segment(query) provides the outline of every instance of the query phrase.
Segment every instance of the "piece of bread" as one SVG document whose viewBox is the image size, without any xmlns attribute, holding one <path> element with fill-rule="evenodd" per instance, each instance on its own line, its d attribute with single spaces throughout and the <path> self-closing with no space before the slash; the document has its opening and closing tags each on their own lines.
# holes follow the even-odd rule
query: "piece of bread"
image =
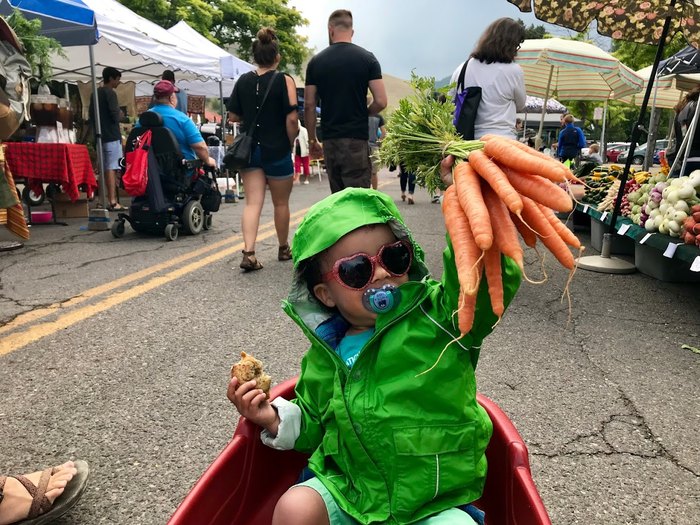
<svg viewBox="0 0 700 525">
<path fill-rule="evenodd" d="M 241 352 L 241 360 L 233 365 L 231 369 L 231 377 L 236 377 L 241 384 L 254 379 L 256 380 L 256 387 L 262 390 L 268 398 L 271 384 L 271 377 L 263 372 L 263 367 L 262 362 L 245 352 Z"/>
</svg>

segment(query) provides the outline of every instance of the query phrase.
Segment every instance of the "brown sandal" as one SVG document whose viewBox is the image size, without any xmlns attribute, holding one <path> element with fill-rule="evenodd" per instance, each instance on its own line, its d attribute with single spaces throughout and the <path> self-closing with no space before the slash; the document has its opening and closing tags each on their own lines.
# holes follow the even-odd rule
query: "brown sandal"
<svg viewBox="0 0 700 525">
<path fill-rule="evenodd" d="M 27 517 L 18 523 L 29 525 L 42 525 L 58 518 L 67 512 L 76 504 L 86 487 L 89 475 L 88 463 L 81 461 L 76 461 L 75 466 L 78 472 L 67 485 L 62 494 L 51 503 L 46 496 L 47 489 L 51 476 L 57 472 L 57 468 L 48 468 L 43 471 L 38 485 L 34 485 L 32 481 L 24 476 L 18 475 L 9 476 L 20 482 L 33 499 Z M 7 476 L 0 476 L 0 496 L 3 490 Z"/>
<path fill-rule="evenodd" d="M 287 244 L 280 246 L 278 252 L 278 260 L 281 261 L 286 261 L 292 259 L 292 254 L 290 248 L 288 244 Z"/>
<path fill-rule="evenodd" d="M 246 271 L 253 271 L 258 270 L 263 268 L 263 265 L 256 259 L 255 255 L 255 251 L 248 251 L 242 250 L 243 258 L 240 264 L 240 268 L 244 269 Z"/>
</svg>

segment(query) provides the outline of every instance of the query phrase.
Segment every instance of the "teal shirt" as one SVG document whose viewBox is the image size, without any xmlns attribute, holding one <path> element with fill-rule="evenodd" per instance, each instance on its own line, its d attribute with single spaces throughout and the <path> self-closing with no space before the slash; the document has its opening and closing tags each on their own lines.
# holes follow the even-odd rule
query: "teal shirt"
<svg viewBox="0 0 700 525">
<path fill-rule="evenodd" d="M 348 367 L 351 368 L 360 353 L 362 349 L 375 333 L 375 329 L 372 328 L 358 334 L 346 335 L 340 342 L 338 346 L 335 350 Z"/>
<path fill-rule="evenodd" d="M 192 120 L 187 115 L 168 105 L 162 104 L 156 104 L 148 110 L 159 113 L 163 119 L 164 126 L 172 131 L 180 147 L 183 157 L 188 160 L 193 160 L 198 158 L 190 145 L 205 141 Z M 136 127 L 141 125 L 137 122 Z"/>
</svg>

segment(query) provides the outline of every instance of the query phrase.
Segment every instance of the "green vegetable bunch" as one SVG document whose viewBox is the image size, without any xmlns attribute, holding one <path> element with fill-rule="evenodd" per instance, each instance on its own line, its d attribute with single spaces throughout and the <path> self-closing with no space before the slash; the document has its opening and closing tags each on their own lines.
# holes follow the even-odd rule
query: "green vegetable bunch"
<svg viewBox="0 0 700 525">
<path fill-rule="evenodd" d="M 440 162 L 448 155 L 454 155 L 458 161 L 466 159 L 470 151 L 483 148 L 483 143 L 479 141 L 465 140 L 456 132 L 453 122 L 454 105 L 451 101 L 439 102 L 437 94 L 445 94 L 449 88 L 436 89 L 434 77 L 419 77 L 412 73 L 411 84 L 415 92 L 412 96 L 399 100 L 399 106 L 387 121 L 387 135 L 383 140 L 378 154 L 380 162 L 385 165 L 403 166 L 409 172 L 416 173 L 416 182 L 431 192 L 438 188 L 444 188 L 440 175 Z"/>
</svg>

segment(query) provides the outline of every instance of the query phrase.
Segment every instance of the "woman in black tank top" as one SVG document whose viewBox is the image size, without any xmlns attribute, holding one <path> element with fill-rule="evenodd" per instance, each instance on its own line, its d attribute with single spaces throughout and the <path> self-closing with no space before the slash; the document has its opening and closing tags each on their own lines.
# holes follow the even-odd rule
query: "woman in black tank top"
<svg viewBox="0 0 700 525">
<path fill-rule="evenodd" d="M 247 133 L 253 137 L 254 146 L 249 167 L 240 171 L 245 192 L 245 206 L 242 218 L 242 227 L 244 242 L 243 258 L 239 267 L 246 271 L 260 270 L 262 265 L 255 256 L 255 244 L 267 185 L 269 185 L 274 208 L 275 226 L 279 244 L 278 261 L 291 260 L 291 252 L 288 242 L 290 214 L 289 201 L 293 183 L 293 169 L 291 149 L 298 131 L 296 87 L 292 78 L 276 71 L 280 58 L 278 41 L 273 29 L 262 28 L 253 44 L 253 54 L 257 69 L 241 76 L 235 85 L 227 106 L 230 122 L 240 122 L 240 132 Z"/>
</svg>

